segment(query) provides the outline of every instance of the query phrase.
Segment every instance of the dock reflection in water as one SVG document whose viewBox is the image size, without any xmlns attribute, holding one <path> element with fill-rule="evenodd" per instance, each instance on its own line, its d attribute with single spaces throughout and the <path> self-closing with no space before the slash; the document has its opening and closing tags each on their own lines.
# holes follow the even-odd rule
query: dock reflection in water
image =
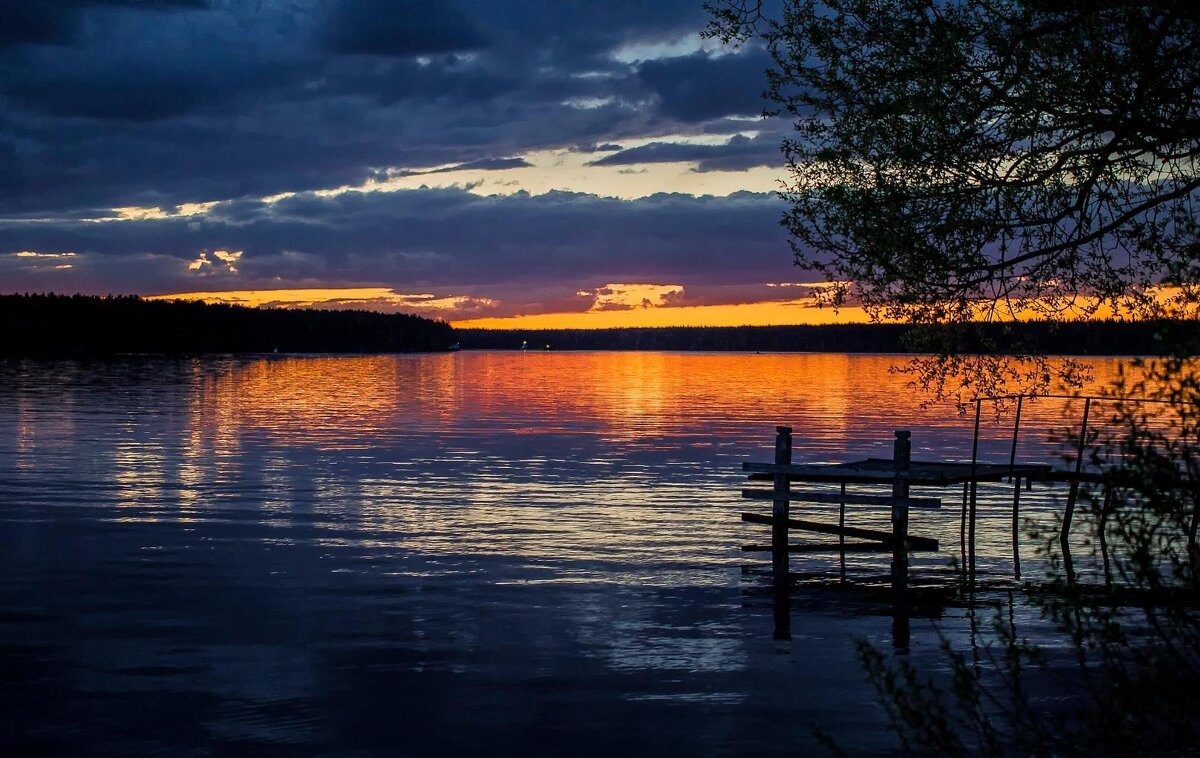
<svg viewBox="0 0 1200 758">
<path fill-rule="evenodd" d="M 300 357 L 0 363 L 0 678 L 1 743 L 11 749 L 98 752 L 263 750 L 422 754 L 486 749 L 502 754 L 539 749 L 586 754 L 666 749 L 679 754 L 795 752 L 812 745 L 807 725 L 816 721 L 856 749 L 891 746 L 854 658 L 852 638 L 889 639 L 889 620 L 821 606 L 794 611 L 791 642 L 773 641 L 770 601 L 757 602 L 739 545 L 753 540 L 739 521 L 742 460 L 769 458 L 776 423 L 793 425 L 798 463 L 889 455 L 893 428 L 913 429 L 914 457 L 970 457 L 971 424 L 944 406 L 924 409 L 885 356 L 638 353 L 467 353 L 434 356 Z M 982 494 L 980 530 L 1008 534 L 1008 489 Z M 1022 432 L 1031 446 L 1062 417 L 1061 406 L 1027 409 Z M 913 620 L 912 658 L 941 665 L 928 621 Z M 1002 419 L 984 430 L 981 459 L 1008 457 L 1009 430 Z M 920 527 L 956 535 L 956 511 Z M 1008 560 L 1006 536 L 980 562 Z M 1096 360 L 1099 379 L 1115 372 L 1116 360 Z M 863 524 L 887 514 L 854 513 Z M 1037 513 L 1037 492 L 1022 505 Z"/>
</svg>

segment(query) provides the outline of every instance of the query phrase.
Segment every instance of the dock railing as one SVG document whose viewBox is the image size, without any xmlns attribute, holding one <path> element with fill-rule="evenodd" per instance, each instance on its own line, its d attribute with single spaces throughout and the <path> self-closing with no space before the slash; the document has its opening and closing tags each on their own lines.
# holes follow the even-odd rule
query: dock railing
<svg viewBox="0 0 1200 758">
<path fill-rule="evenodd" d="M 1106 446 L 1091 471 L 1085 466 L 1089 445 L 1093 445 L 1105 421 L 1095 422 L 1095 406 L 1108 403 L 1177 405 L 1166 399 L 1054 394 L 1033 396 L 1015 394 L 974 398 L 975 413 L 970 460 L 928 461 L 912 460 L 912 436 L 909 430 L 896 430 L 891 459 L 872 458 L 840 463 L 800 464 L 792 463 L 792 427 L 777 426 L 774 463 L 743 462 L 742 467 L 752 481 L 771 481 L 771 489 L 742 489 L 742 498 L 772 501 L 771 514 L 743 512 L 741 521 L 771 526 L 771 544 L 745 544 L 742 550 L 771 552 L 777 637 L 790 636 L 789 589 L 794 578 L 790 571 L 790 554 L 838 553 L 840 583 L 847 584 L 846 553 L 872 552 L 892 554 L 887 579 L 895 623 L 892 631 L 897 640 L 907 640 L 907 619 L 915 601 L 923 606 L 926 589 L 937 599 L 955 586 L 911 585 L 909 553 L 940 550 L 936 537 L 912 534 L 911 513 L 942 507 L 942 499 L 911 496 L 912 488 L 963 486 L 959 527 L 958 596 L 976 592 L 976 533 L 980 484 L 1007 482 L 1012 485 L 1011 533 L 1013 585 L 1006 581 L 990 587 L 1010 591 L 1030 585 L 1021 583 L 1021 494 L 1036 482 L 1067 484 L 1065 502 L 1052 535 L 1061 552 L 1063 579 L 1072 586 L 1077 583 L 1070 543 L 1075 512 L 1083 485 L 1100 485 L 1094 514 L 1099 558 L 1103 561 L 1104 591 L 1115 590 L 1105 526 L 1118 505 L 1105 471 L 1125 454 Z M 1033 399 L 1066 400 L 1084 404 L 1078 425 L 1054 423 L 1071 445 L 1060 453 L 1066 466 L 1021 461 L 1021 446 L 1024 420 L 1039 414 L 1024 414 Z M 1007 448 L 1007 462 L 980 461 L 983 404 L 1015 400 L 1011 439 L 990 435 L 989 444 L 998 442 Z M 847 505 L 887 506 L 891 529 L 846 524 Z M 835 522 L 793 517 L 792 503 L 839 505 Z M 1197 497 L 1188 532 L 1189 550 L 1196 551 L 1196 534 L 1200 519 L 1200 501 Z M 789 542 L 789 531 L 836 537 L 836 541 Z M 793 487 L 794 483 L 835 484 L 838 490 Z M 876 485 L 866 492 L 848 491 L 847 485 Z M 1184 487 L 1195 479 L 1182 470 Z M 1139 416 L 1155 424 L 1163 421 L 1148 415 Z M 891 495 L 880 494 L 879 489 L 890 485 Z M 1044 458 L 1051 448 L 1042 447 L 1038 456 Z M 826 573 L 815 577 L 824 581 L 834 578 Z M 877 580 L 853 585 L 879 586 Z"/>
<path fill-rule="evenodd" d="M 1069 541 L 1081 482 L 1102 482 L 1101 473 L 1083 469 L 1093 405 L 1106 402 L 1169 403 L 1157 399 L 1055 394 L 1033 396 L 1016 394 L 974 398 L 975 412 L 970 461 L 912 461 L 910 431 L 896 430 L 892 459 L 872 459 L 840 464 L 792 464 L 792 427 L 780 426 L 776 429 L 775 460 L 774 464 L 744 463 L 742 468 L 753 479 L 772 481 L 772 490 L 743 489 L 742 498 L 772 501 L 772 514 L 742 513 L 742 521 L 772 526 L 771 544 L 746 544 L 742 550 L 771 552 L 775 590 L 786 594 L 789 578 L 789 556 L 793 553 L 837 552 L 840 556 L 840 578 L 845 581 L 847 552 L 892 552 L 890 576 L 893 598 L 898 607 L 904 605 L 909 581 L 908 552 L 939 550 L 937 539 L 910 534 L 910 510 L 942 508 L 942 499 L 910 497 L 910 487 L 942 487 L 963 485 L 960 521 L 960 576 L 968 588 L 975 587 L 979 483 L 1007 481 L 1013 485 L 1011 521 L 1013 577 L 1021 581 L 1021 492 L 1035 481 L 1067 483 L 1068 489 L 1058 537 L 1068 582 L 1075 580 Z M 1024 408 L 1030 397 L 1084 402 L 1072 457 L 1066 469 L 1043 463 L 1018 462 Z M 980 462 L 980 432 L 984 403 L 1015 400 L 1015 412 L 1007 463 Z M 891 514 L 891 530 L 870 529 L 846 525 L 846 505 L 888 506 Z M 797 502 L 839 504 L 837 524 L 791 518 L 790 504 Z M 789 544 L 789 530 L 837 537 L 837 542 Z M 847 493 L 847 484 L 891 485 L 892 495 Z M 840 484 L 839 493 L 792 489 L 792 482 Z M 1101 533 L 1109 504 L 1106 492 L 1100 518 Z M 1102 533 L 1101 551 L 1107 571 L 1108 557 Z M 847 537 L 861 541 L 848 544 Z"/>
<path fill-rule="evenodd" d="M 1172 400 L 1119 396 L 1045 393 L 1041 394 L 1013 394 L 975 397 L 972 401 L 975 406 L 974 429 L 972 445 L 972 467 L 978 462 L 982 412 L 984 403 L 1016 402 L 1009 458 L 1009 469 L 1016 468 L 1023 410 L 1026 401 L 1054 400 L 1083 401 L 1083 407 L 1077 434 L 1071 432 L 1075 445 L 1074 456 L 1066 469 L 1053 469 L 1038 476 L 1026 478 L 1027 489 L 1034 480 L 1066 482 L 1068 487 L 1058 538 L 1066 580 L 1072 584 L 1076 579 L 1070 544 L 1070 536 L 1082 481 L 1102 481 L 1101 472 L 1085 472 L 1084 464 L 1093 405 L 1122 403 L 1172 405 Z M 964 485 L 962 518 L 960 528 L 960 547 L 966 557 L 969 582 L 975 582 L 977 501 L 976 483 Z M 1015 481 L 1012 510 L 1012 542 L 1014 577 L 1021 580 L 1021 568 L 1019 543 L 1020 525 L 1020 475 L 1012 474 L 1009 481 Z M 1098 533 L 1106 577 L 1109 573 L 1107 549 L 1104 532 L 1110 501 L 1106 491 L 1099 516 Z"/>
</svg>

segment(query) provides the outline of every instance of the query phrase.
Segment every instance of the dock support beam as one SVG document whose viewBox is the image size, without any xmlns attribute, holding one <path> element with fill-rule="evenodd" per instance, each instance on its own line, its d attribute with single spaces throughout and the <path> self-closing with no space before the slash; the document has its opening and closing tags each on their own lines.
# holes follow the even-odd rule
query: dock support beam
<svg viewBox="0 0 1200 758">
<path fill-rule="evenodd" d="M 840 581 L 845 584 L 846 578 L 846 548 L 844 531 L 840 531 L 839 536 L 840 560 Z M 841 500 L 839 510 L 839 530 L 844 530 L 845 526 L 846 496 L 846 483 L 842 482 L 840 486 L 840 496 Z"/>
<path fill-rule="evenodd" d="M 973 591 L 975 586 L 976 566 L 976 529 L 977 507 L 977 489 L 976 468 L 978 460 L 978 453 L 982 400 L 977 398 L 976 403 L 970 477 L 968 484 L 969 492 L 969 502 L 965 504 L 968 508 L 967 519 L 967 558 L 968 588 Z"/>
<path fill-rule="evenodd" d="M 1015 465 L 1024 396 L 1019 394 L 1017 400 L 1009 465 L 1010 471 L 1010 480 L 1014 485 L 1012 517 L 1012 543 L 1014 576 L 1017 581 L 1021 581 L 1020 549 L 1019 540 L 1020 518 L 1019 514 L 1021 483 L 1021 476 L 1012 477 L 1011 473 Z"/>
<path fill-rule="evenodd" d="M 1017 581 L 1021 581 L 1020 545 L 1019 541 L 1020 531 L 1020 506 L 1021 476 L 1016 476 L 1013 495 L 1012 516 L 1012 547 L 1013 557 L 1014 577 Z"/>
<path fill-rule="evenodd" d="M 772 558 L 775 622 L 775 639 L 790 639 L 789 567 L 788 531 L 790 479 L 787 474 L 775 473 L 773 480 L 774 497 L 772 515 Z M 775 464 L 783 467 L 792 463 L 792 428 L 778 425 L 775 447 Z"/>
<path fill-rule="evenodd" d="M 1085 399 L 1080 435 L 1077 446 L 1074 475 L 1071 479 L 1061 528 L 1060 541 L 1064 571 L 1068 583 L 1073 584 L 1076 578 L 1073 566 L 1071 550 L 1069 542 L 1074 510 L 1080 487 L 1080 478 L 1085 450 L 1091 401 L 1090 397 Z"/>
<path fill-rule="evenodd" d="M 892 488 L 893 501 L 891 514 L 893 551 L 891 574 L 894 614 L 893 637 L 897 648 L 908 648 L 908 600 L 907 595 L 908 573 L 908 505 L 909 485 L 908 479 L 911 457 L 911 432 L 906 430 L 895 431 L 893 460 L 895 472 Z"/>
</svg>

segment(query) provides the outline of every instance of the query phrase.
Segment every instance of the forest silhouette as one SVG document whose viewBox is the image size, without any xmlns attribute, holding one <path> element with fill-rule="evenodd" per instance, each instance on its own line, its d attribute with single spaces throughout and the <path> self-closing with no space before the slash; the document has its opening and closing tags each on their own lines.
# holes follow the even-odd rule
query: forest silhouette
<svg viewBox="0 0 1200 758">
<path fill-rule="evenodd" d="M 0 296 L 0 355 L 99 355 L 123 353 L 152 353 L 175 354 L 258 352 L 332 352 L 337 353 L 446 351 L 456 340 L 454 330 L 445 322 L 406 314 L 387 314 L 355 310 L 265 309 L 199 302 L 146 300 L 135 296 L 103 296 L 29 294 Z"/>
</svg>

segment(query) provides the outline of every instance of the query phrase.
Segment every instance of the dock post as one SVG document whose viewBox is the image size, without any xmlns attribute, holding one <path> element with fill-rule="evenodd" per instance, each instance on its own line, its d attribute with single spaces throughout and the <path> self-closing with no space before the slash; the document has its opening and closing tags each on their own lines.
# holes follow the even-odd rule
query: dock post
<svg viewBox="0 0 1200 758">
<path fill-rule="evenodd" d="M 1108 550 L 1106 534 L 1106 527 L 1111 501 L 1111 488 L 1105 485 L 1097 531 L 1102 558 L 1106 589 L 1111 590 L 1113 581 Z"/>
<path fill-rule="evenodd" d="M 1013 496 L 1012 517 L 1012 548 L 1013 554 L 1014 576 L 1017 581 L 1021 581 L 1020 544 L 1019 540 L 1020 528 L 1020 506 L 1021 476 L 1016 476 Z"/>
<path fill-rule="evenodd" d="M 789 564 L 788 531 L 790 479 L 788 475 L 777 471 L 773 478 L 774 496 L 772 518 L 772 557 L 775 621 L 775 639 L 790 639 L 790 606 L 788 595 Z M 775 465 L 780 466 L 790 465 L 792 457 L 792 428 L 787 426 L 778 426 L 775 447 Z"/>
<path fill-rule="evenodd" d="M 977 468 L 982 398 L 976 398 L 976 406 L 969 487 L 969 506 L 967 524 L 968 537 L 967 546 L 968 554 L 967 558 L 968 582 L 969 589 L 974 590 L 976 573 L 976 529 L 977 507 L 977 481 L 976 476 Z"/>
<path fill-rule="evenodd" d="M 1013 554 L 1014 576 L 1017 581 L 1021 581 L 1020 549 L 1019 536 L 1020 518 L 1019 514 L 1021 483 L 1021 477 L 1012 474 L 1016 459 L 1019 431 L 1022 413 L 1023 395 L 1018 395 L 1013 431 L 1013 436 L 1009 462 L 1010 482 L 1014 483 L 1012 519 L 1012 548 Z"/>
<path fill-rule="evenodd" d="M 898 651 L 907 652 L 909 644 L 909 622 L 907 590 L 908 568 L 907 539 L 908 535 L 909 485 L 908 479 L 911 457 L 911 431 L 897 430 L 895 435 L 893 459 L 895 474 L 892 487 L 892 529 L 893 557 L 891 571 L 893 602 L 893 645 Z"/>
<path fill-rule="evenodd" d="M 1079 491 L 1087 434 L 1091 401 L 1090 396 L 1085 401 L 1079 441 L 1077 446 L 1074 475 L 1071 480 L 1061 528 L 1060 541 L 1064 570 L 1067 582 L 1072 585 L 1075 580 L 1071 551 L 1069 542 L 1074 510 Z"/>
<path fill-rule="evenodd" d="M 970 481 L 963 483 L 961 516 L 960 525 L 960 580 L 965 587 L 967 576 L 967 517 L 969 501 L 969 495 Z"/>
<path fill-rule="evenodd" d="M 909 466 L 911 459 L 911 431 L 896 431 L 895 435 L 893 460 L 895 472 L 892 488 L 892 529 L 893 557 L 891 569 L 893 600 L 897 613 L 905 613 L 908 569 L 907 540 L 908 536 L 909 486 L 908 480 Z"/>
<path fill-rule="evenodd" d="M 846 564 L 845 533 L 842 531 L 839 535 L 840 569 L 840 581 L 845 584 L 846 578 Z M 839 510 L 839 520 L 838 525 L 840 531 L 845 529 L 846 495 L 846 483 L 842 482 L 840 486 L 840 492 L 841 500 Z"/>
</svg>

